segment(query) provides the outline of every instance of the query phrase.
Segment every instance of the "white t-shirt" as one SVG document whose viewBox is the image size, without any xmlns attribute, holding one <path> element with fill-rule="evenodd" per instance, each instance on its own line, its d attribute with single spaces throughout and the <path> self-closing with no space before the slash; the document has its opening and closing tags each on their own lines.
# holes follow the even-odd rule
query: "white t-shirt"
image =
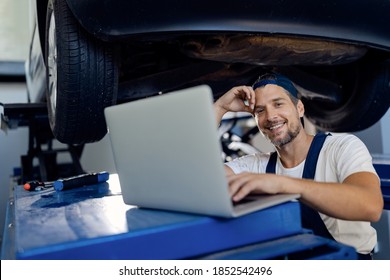
<svg viewBox="0 0 390 280">
<path fill-rule="evenodd" d="M 342 182 L 350 175 L 357 172 L 365 171 L 376 173 L 372 163 L 372 158 L 367 148 L 361 140 L 355 136 L 350 134 L 338 134 L 327 137 L 319 155 L 314 181 L 323 182 Z M 336 219 L 320 213 L 320 215 L 329 231 L 336 241 L 352 246 L 360 253 L 365 254 L 370 253 L 377 243 L 377 239 L 376 230 L 371 226 L 370 222 L 350 221 Z M 242 172 L 265 173 L 270 154 L 257 153 L 239 158 L 231 162 L 225 163 L 237 174 Z M 276 168 L 276 174 L 284 175 L 297 178 L 302 178 L 305 161 L 292 168 L 284 168 L 278 157 Z"/>
</svg>

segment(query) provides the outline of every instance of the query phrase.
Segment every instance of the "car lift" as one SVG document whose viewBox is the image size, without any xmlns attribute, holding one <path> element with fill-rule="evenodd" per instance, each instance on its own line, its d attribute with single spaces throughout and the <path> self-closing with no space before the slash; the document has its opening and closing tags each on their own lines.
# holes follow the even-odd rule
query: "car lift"
<svg viewBox="0 0 390 280">
<path fill-rule="evenodd" d="M 20 177 L 21 183 L 34 180 L 45 181 L 52 181 L 60 178 L 78 175 L 85 173 L 80 163 L 80 159 L 84 145 L 67 145 L 67 148 L 53 149 L 53 140 L 55 140 L 50 128 L 46 103 L 14 103 L 10 104 L 1 104 L 3 107 L 3 114 L 1 114 L 1 129 L 5 131 L 9 129 L 15 129 L 26 125 L 29 129 L 29 137 L 28 150 L 27 154 L 21 156 L 21 175 Z M 69 153 L 71 157 L 71 163 L 57 163 L 57 157 L 58 153 Z M 33 163 L 36 157 L 38 160 L 38 169 Z"/>
</svg>

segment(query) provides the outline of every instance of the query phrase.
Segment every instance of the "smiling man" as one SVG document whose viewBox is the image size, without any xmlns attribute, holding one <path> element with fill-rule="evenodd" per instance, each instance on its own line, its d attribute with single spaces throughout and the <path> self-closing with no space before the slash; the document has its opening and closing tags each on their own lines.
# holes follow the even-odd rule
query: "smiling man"
<svg viewBox="0 0 390 280">
<path fill-rule="evenodd" d="M 358 253 L 359 259 L 370 259 L 377 240 L 376 232 L 370 223 L 379 220 L 383 207 L 383 199 L 381 193 L 379 179 L 372 164 L 372 158 L 364 143 L 355 136 L 350 134 L 335 135 L 320 133 L 314 136 L 305 131 L 301 120 L 305 113 L 304 105 L 299 98 L 297 89 L 287 77 L 276 73 L 270 73 L 261 76 L 252 86 L 242 86 L 234 87 L 217 100 L 214 105 L 218 124 L 226 112 L 250 112 L 256 120 L 259 130 L 275 147 L 276 153 L 260 153 L 246 156 L 227 163 L 225 167 L 228 176 L 230 193 L 234 201 L 238 201 L 251 193 L 269 194 L 284 193 L 297 193 L 301 195 L 302 226 L 312 229 L 314 233 L 354 247 Z"/>
</svg>

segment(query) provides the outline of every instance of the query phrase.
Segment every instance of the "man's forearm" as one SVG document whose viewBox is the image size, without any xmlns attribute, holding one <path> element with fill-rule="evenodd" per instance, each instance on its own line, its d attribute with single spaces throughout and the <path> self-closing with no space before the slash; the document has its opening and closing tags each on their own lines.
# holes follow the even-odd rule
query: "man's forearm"
<svg viewBox="0 0 390 280">
<path fill-rule="evenodd" d="M 222 109 L 222 108 L 215 104 L 214 105 L 214 109 L 216 121 L 217 127 L 221 122 L 223 117 L 226 112 L 226 111 Z"/>
<path fill-rule="evenodd" d="M 381 210 L 383 207 L 382 198 L 379 184 L 375 182 L 376 180 L 375 176 L 367 172 L 362 172 L 350 176 L 342 183 L 317 182 L 310 180 L 290 178 L 289 188 L 293 189 L 297 187 L 297 192 L 301 194 L 301 199 L 314 208 L 325 214 L 336 218 L 348 220 L 375 221 L 380 217 Z"/>
</svg>

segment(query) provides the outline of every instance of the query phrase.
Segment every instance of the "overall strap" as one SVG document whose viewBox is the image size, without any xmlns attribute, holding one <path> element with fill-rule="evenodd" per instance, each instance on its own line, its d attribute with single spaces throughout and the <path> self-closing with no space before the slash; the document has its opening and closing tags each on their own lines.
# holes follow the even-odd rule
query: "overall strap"
<svg viewBox="0 0 390 280">
<path fill-rule="evenodd" d="M 330 239 L 334 240 L 334 239 L 327 229 L 322 219 L 317 211 L 306 205 L 300 202 L 302 225 L 302 227 L 312 230 L 315 235 L 321 236 Z M 331 134 L 318 133 L 314 138 L 309 149 L 308 155 L 307 155 L 304 167 L 302 178 L 309 179 L 314 179 L 319 154 L 327 136 Z M 271 153 L 271 155 L 266 168 L 266 173 L 276 173 L 277 152 Z"/>
<path fill-rule="evenodd" d="M 307 155 L 304 167 L 302 178 L 309 179 L 314 179 L 315 175 L 318 158 L 321 150 L 326 138 L 326 137 L 331 134 L 320 133 L 316 134 L 312 142 Z"/>
<path fill-rule="evenodd" d="M 269 160 L 266 167 L 266 173 L 268 173 L 275 174 L 276 172 L 277 155 L 277 152 L 272 152 L 274 153 L 271 153 Z"/>
</svg>

